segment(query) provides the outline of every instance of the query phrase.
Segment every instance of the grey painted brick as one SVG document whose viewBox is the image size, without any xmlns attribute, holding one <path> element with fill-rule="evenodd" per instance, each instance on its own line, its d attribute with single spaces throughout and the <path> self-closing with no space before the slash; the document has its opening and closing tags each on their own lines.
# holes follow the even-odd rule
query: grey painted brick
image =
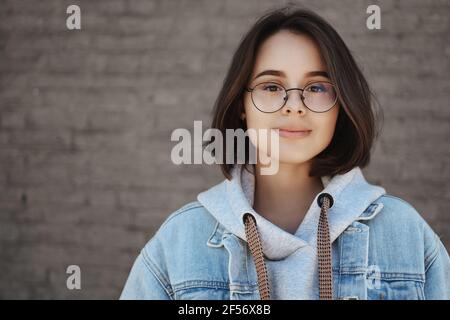
<svg viewBox="0 0 450 320">
<path fill-rule="evenodd" d="M 82 11 L 82 31 L 68 31 L 65 26 L 66 8 L 73 1 L 45 0 L 36 2 L 3 0 L 0 8 L 0 207 L 0 298 L 37 299 L 71 299 L 118 298 L 135 257 L 169 214 L 188 202 L 195 200 L 197 194 L 223 179 L 218 167 L 202 165 L 176 166 L 170 162 L 170 152 L 175 143 L 170 141 L 171 130 L 182 127 L 192 131 L 194 120 L 202 120 L 204 131 L 210 125 L 212 107 L 238 42 L 257 17 L 275 5 L 274 1 L 206 0 L 114 0 L 78 1 Z M 450 222 L 446 204 L 450 197 L 449 99 L 450 85 L 449 76 L 450 46 L 448 40 L 450 2 L 446 0 L 358 1 L 315 0 L 295 2 L 319 12 L 338 30 L 364 71 L 384 113 L 382 132 L 375 145 L 370 166 L 364 170 L 368 180 L 384 186 L 388 192 L 410 202 L 450 248 Z M 382 29 L 376 31 L 365 28 L 366 9 L 369 4 L 380 4 L 382 11 Z M 66 289 L 66 267 L 77 263 L 82 269 L 82 291 Z"/>
</svg>

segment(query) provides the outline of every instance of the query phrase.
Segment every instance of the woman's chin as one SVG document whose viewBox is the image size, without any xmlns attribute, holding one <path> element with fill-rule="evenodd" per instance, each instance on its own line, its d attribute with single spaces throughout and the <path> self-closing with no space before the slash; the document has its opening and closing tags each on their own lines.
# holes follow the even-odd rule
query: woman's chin
<svg viewBox="0 0 450 320">
<path fill-rule="evenodd" d="M 309 161 L 313 158 L 311 157 L 305 157 L 305 154 L 295 154 L 291 152 L 292 153 L 282 153 L 277 157 L 272 156 L 271 158 L 272 162 L 277 161 L 281 164 L 285 163 L 286 164 L 301 164 Z"/>
</svg>

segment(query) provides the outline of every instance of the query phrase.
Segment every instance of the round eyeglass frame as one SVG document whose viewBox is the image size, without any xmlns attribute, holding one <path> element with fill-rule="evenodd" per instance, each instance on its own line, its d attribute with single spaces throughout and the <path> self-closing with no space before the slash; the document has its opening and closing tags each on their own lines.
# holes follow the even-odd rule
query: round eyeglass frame
<svg viewBox="0 0 450 320">
<path fill-rule="evenodd" d="M 265 81 L 257 84 L 252 88 L 245 88 L 246 91 L 251 93 L 251 99 L 253 104 L 260 112 L 267 113 L 273 113 L 278 111 L 282 109 L 286 104 L 289 98 L 288 96 L 288 92 L 294 90 L 300 90 L 301 92 L 300 97 L 304 106 L 309 110 L 316 113 L 323 113 L 327 112 L 333 108 L 336 104 L 338 100 L 338 96 L 337 94 L 335 85 L 329 81 L 320 80 L 314 81 L 308 83 L 302 88 L 291 88 L 287 89 L 282 85 L 278 83 L 269 81 Z M 316 83 L 327 83 L 333 86 L 336 93 L 336 97 L 334 103 L 327 110 L 323 111 L 316 111 L 309 108 L 305 102 L 305 98 L 303 94 L 304 90 L 309 86 Z M 275 84 L 283 88 L 285 92 L 285 95 L 283 99 L 284 103 L 279 108 L 274 111 L 264 111 L 259 108 L 254 101 L 253 96 L 253 92 L 255 88 L 264 83 L 270 83 Z"/>
</svg>

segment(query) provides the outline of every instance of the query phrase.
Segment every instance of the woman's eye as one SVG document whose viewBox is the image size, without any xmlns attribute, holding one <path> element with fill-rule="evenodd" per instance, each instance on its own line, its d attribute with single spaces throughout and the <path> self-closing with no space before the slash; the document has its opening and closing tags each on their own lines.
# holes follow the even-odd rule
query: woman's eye
<svg viewBox="0 0 450 320">
<path fill-rule="evenodd" d="M 326 92 L 326 89 L 324 85 L 320 84 L 314 84 L 307 88 L 307 91 L 315 92 L 317 93 Z"/>
<path fill-rule="evenodd" d="M 278 86 L 274 85 L 265 85 L 264 88 L 265 91 L 275 92 L 279 90 L 280 90 L 282 89 Z"/>
</svg>

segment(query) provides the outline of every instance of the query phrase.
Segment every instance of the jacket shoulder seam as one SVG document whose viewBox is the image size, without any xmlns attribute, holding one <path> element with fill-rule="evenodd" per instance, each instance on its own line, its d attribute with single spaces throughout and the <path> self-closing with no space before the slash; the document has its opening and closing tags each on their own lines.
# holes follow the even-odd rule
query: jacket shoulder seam
<svg viewBox="0 0 450 320">
<path fill-rule="evenodd" d="M 416 210 L 410 203 L 403 199 L 389 194 L 385 194 L 380 197 L 385 197 L 390 198 L 396 200 L 398 200 L 409 207 L 410 208 L 414 210 Z"/>
<path fill-rule="evenodd" d="M 432 251 L 429 255 L 425 257 L 425 272 L 427 272 L 437 258 L 437 257 L 439 253 L 439 244 L 438 237 L 435 233 L 434 238 L 434 247 Z"/>
<path fill-rule="evenodd" d="M 180 214 L 199 208 L 204 206 L 200 203 L 201 202 L 195 201 L 192 202 L 187 204 L 178 209 L 169 215 L 169 216 L 166 220 L 161 226 L 162 227 L 164 226 Z"/>
<path fill-rule="evenodd" d="M 157 280 L 161 285 L 168 296 L 172 299 L 173 299 L 173 292 L 172 288 L 170 284 L 167 280 L 162 280 L 160 276 L 161 273 L 155 270 L 154 269 L 153 265 L 156 265 L 148 255 L 145 250 L 142 250 L 142 255 L 144 264 L 148 271 L 152 273 Z"/>
</svg>

